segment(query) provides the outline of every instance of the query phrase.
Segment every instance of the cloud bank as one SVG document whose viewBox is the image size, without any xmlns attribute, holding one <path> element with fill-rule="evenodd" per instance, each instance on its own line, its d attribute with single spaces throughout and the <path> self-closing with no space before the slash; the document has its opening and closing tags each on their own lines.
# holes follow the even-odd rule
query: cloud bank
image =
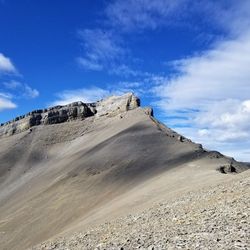
<svg viewBox="0 0 250 250">
<path fill-rule="evenodd" d="M 231 150 L 239 151 L 243 148 L 237 148 L 239 142 L 245 143 L 245 148 L 250 148 L 249 138 L 250 134 L 250 70 L 249 72 L 250 59 L 248 55 L 250 54 L 250 33 L 241 36 L 236 39 L 223 41 L 216 44 L 213 48 L 198 55 L 173 62 L 172 65 L 176 73 L 170 79 L 166 79 L 164 83 L 154 88 L 154 93 L 160 99 L 156 103 L 161 110 L 167 115 L 175 116 L 175 119 L 167 121 L 174 127 L 179 127 L 179 131 L 194 139 L 205 143 L 208 147 L 223 146 L 232 144 Z"/>
</svg>

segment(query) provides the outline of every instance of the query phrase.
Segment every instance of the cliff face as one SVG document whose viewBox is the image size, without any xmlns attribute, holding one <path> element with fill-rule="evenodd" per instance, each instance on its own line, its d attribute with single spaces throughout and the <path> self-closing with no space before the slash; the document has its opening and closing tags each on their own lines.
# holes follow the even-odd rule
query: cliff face
<svg viewBox="0 0 250 250">
<path fill-rule="evenodd" d="M 126 111 L 136 108 L 140 106 L 140 101 L 136 96 L 131 93 L 126 94 L 118 97 L 116 96 L 112 96 L 106 99 L 99 101 L 95 103 L 84 103 L 80 101 L 76 102 L 63 106 L 56 106 L 46 109 L 35 110 L 6 123 L 1 124 L 0 129 L 0 136 L 8 135 L 7 136 L 22 132 L 29 129 L 34 126 L 56 124 L 60 123 L 67 122 L 78 119 L 84 119 L 91 116 L 95 116 L 99 117 L 105 115 L 109 116 L 113 116 Z"/>
</svg>

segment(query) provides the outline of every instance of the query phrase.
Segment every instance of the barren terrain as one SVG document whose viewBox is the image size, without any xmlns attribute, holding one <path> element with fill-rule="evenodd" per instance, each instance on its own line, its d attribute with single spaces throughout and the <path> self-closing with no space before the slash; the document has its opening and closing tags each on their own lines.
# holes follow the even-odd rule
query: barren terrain
<svg viewBox="0 0 250 250">
<path fill-rule="evenodd" d="M 201 245 L 211 241 L 211 245 L 203 245 L 210 249 L 222 244 L 227 249 L 233 249 L 237 243 L 229 243 L 231 235 L 227 240 L 226 236 L 229 231 L 238 239 L 242 236 L 242 248 L 246 250 L 249 243 L 246 238 L 248 231 L 249 206 L 246 201 L 249 194 L 249 171 L 247 166 L 217 152 L 208 152 L 201 147 L 164 126 L 152 117 L 148 109 L 137 107 L 123 110 L 119 105 L 124 105 L 119 102 L 118 108 L 110 113 L 106 112 L 102 114 L 56 124 L 46 125 L 42 124 L 12 135 L 5 135 L 0 138 L 0 249 L 26 249 L 37 245 L 36 249 L 45 248 L 74 249 L 113 248 L 124 247 L 128 249 L 139 245 L 144 248 L 154 246 L 160 249 L 168 246 L 174 248 L 181 244 L 190 249 L 194 248 L 193 242 Z M 214 221 L 214 232 L 205 222 L 206 218 L 211 218 L 210 224 Z M 212 243 L 215 237 L 219 237 L 218 243 Z M 52 243 L 40 244 L 48 239 Z M 237 211 L 246 217 L 241 218 Z M 237 221 L 246 220 L 246 224 Z M 106 108 L 110 103 L 104 103 Z M 225 223 L 227 217 L 229 225 Z"/>
</svg>

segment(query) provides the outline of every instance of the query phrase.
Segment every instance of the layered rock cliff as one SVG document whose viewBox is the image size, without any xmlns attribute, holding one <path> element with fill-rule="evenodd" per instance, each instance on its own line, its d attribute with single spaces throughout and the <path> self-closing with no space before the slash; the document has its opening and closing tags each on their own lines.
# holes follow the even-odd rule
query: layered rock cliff
<svg viewBox="0 0 250 250">
<path fill-rule="evenodd" d="M 113 116 L 126 111 L 136 108 L 140 106 L 140 101 L 133 93 L 128 93 L 121 96 L 112 96 L 106 99 L 99 101 L 95 103 L 84 103 L 80 101 L 69 104 L 68 105 L 51 107 L 47 109 L 43 109 L 35 110 L 24 115 L 18 117 L 13 120 L 6 123 L 1 124 L 0 129 L 0 136 L 11 135 L 22 132 L 29 129 L 34 126 L 43 125 L 47 125 L 60 123 L 67 122 L 78 119 L 84 119 L 91 116 L 97 116 L 97 117 L 105 115 L 109 116 Z"/>
</svg>

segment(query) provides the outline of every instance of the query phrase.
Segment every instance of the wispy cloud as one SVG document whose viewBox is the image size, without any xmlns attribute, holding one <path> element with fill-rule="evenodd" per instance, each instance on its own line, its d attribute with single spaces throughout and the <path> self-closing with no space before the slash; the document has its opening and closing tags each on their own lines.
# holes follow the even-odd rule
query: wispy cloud
<svg viewBox="0 0 250 250">
<path fill-rule="evenodd" d="M 211 1 L 212 2 L 207 1 L 207 8 L 205 9 L 210 9 L 211 19 L 213 22 L 215 24 L 226 31 L 232 36 L 237 36 L 241 35 L 246 32 L 249 28 L 250 24 L 250 17 L 249 19 L 250 11 L 250 1 L 246 0 L 237 1 L 231 0 L 227 0 L 229 1 L 215 1 L 217 2 Z"/>
<path fill-rule="evenodd" d="M 100 61 L 96 60 L 91 60 L 90 58 L 86 58 L 80 57 L 76 59 L 78 64 L 79 64 L 80 67 L 86 70 L 96 71 L 100 71 L 103 70 L 104 66 L 103 65 Z"/>
<path fill-rule="evenodd" d="M 168 0 L 130 0 L 126 1 L 118 0 L 107 2 L 100 28 L 90 29 L 86 29 L 78 31 L 78 35 L 84 48 L 84 52 L 82 56 L 78 57 L 77 61 L 80 66 L 86 70 L 97 71 L 105 71 L 110 74 L 133 77 L 142 76 L 143 72 L 137 69 L 136 65 L 133 64 L 133 52 L 128 49 L 129 44 L 127 39 L 128 35 L 141 33 L 147 30 L 154 30 L 158 28 L 171 26 L 194 29 L 200 28 L 203 33 L 202 26 L 208 23 L 213 23 L 215 27 L 219 29 L 228 30 L 228 23 L 221 20 L 230 20 L 239 12 L 238 7 L 233 4 L 225 5 L 221 2 L 210 2 L 203 0 L 195 2 L 190 0 L 178 0 L 174 1 Z M 209 41 L 212 41 L 214 36 L 209 33 Z"/>
<path fill-rule="evenodd" d="M 239 4 L 232 0 L 224 1 L 210 1 L 202 0 L 198 1 L 186 0 L 153 0 L 155 1 L 147 0 L 129 0 L 125 1 L 121 0 L 116 0 L 110 2 L 107 6 L 105 12 L 109 23 L 113 28 L 118 29 L 124 32 L 139 32 L 147 29 L 154 30 L 158 28 L 172 26 L 198 29 L 202 27 L 202 24 L 212 24 L 213 28 L 218 28 L 232 31 L 232 24 L 230 24 L 235 17 L 239 20 L 239 16 L 241 15 L 241 22 L 246 20 L 244 17 L 248 15 L 247 11 L 243 12 L 249 7 L 249 1 L 243 0 Z M 244 26 L 248 25 L 247 21 Z M 200 25 L 196 25 L 198 21 Z"/>
<path fill-rule="evenodd" d="M 23 85 L 24 89 L 24 93 L 23 95 L 28 98 L 35 98 L 39 96 L 39 91 L 36 89 L 31 88 L 29 85 L 25 84 Z"/>
<path fill-rule="evenodd" d="M 22 85 L 20 82 L 12 80 L 13 81 L 5 82 L 3 84 L 5 87 L 6 88 L 10 90 L 15 90 L 21 87 Z"/>
<path fill-rule="evenodd" d="M 147 28 L 154 29 L 161 25 L 166 24 L 167 21 L 172 23 L 171 19 L 177 20 L 180 15 L 184 15 L 187 5 L 189 1 L 185 0 L 168 1 L 164 0 L 157 0 L 153 1 L 147 0 L 130 0 L 126 1 L 119 0 L 111 2 L 106 9 L 106 14 L 112 26 L 118 27 L 125 31 L 136 31 Z"/>
<path fill-rule="evenodd" d="M 109 90 L 104 89 L 96 87 L 93 87 L 89 88 L 84 88 L 71 90 L 67 90 L 60 92 L 56 94 L 56 100 L 49 104 L 49 106 L 61 105 L 65 105 L 73 102 L 80 101 L 87 103 L 96 102 L 94 101 L 100 100 L 107 96 L 111 94 Z"/>
<path fill-rule="evenodd" d="M 8 82 L 4 82 L 3 84 L 7 90 L 13 91 L 14 92 L 16 97 L 19 98 L 21 96 L 27 98 L 35 98 L 39 96 L 39 91 L 36 89 L 31 88 L 28 84 L 19 82 L 19 81 L 12 80 Z"/>
<path fill-rule="evenodd" d="M 19 99 L 24 98 L 30 99 L 31 98 L 35 98 L 39 96 L 39 91 L 30 87 L 28 84 L 20 82 L 12 79 L 19 79 L 21 75 L 19 73 L 10 58 L 1 53 L 0 54 L 0 107 L 0 111 L 2 111 L 6 109 L 12 109 L 17 107 L 16 101 Z"/>
<path fill-rule="evenodd" d="M 65 105 L 73 102 L 80 101 L 87 103 L 95 102 L 109 96 L 114 95 L 122 95 L 129 92 L 133 92 L 139 96 L 142 94 L 145 89 L 144 82 L 137 82 L 125 81 L 123 82 L 119 82 L 115 84 L 106 84 L 106 87 L 101 88 L 99 87 L 93 86 L 89 88 L 84 88 L 68 90 L 65 90 L 56 94 L 56 100 L 50 103 L 49 102 L 49 106 L 61 105 Z"/>
<path fill-rule="evenodd" d="M 78 33 L 83 45 L 85 53 L 84 56 L 78 58 L 77 60 L 80 66 L 87 70 L 91 70 L 98 71 L 111 67 L 126 54 L 126 50 L 121 46 L 121 42 L 117 36 L 112 31 L 97 29 L 87 29 L 83 30 L 80 30 Z"/>
<path fill-rule="evenodd" d="M 105 70 L 108 73 L 118 75 L 125 77 L 131 76 L 134 77 L 144 75 L 141 71 L 134 69 L 131 65 L 130 51 L 126 47 L 127 44 L 124 37 L 124 31 L 127 30 L 132 31 L 132 28 L 137 31 L 142 26 L 154 28 L 158 24 L 161 19 L 156 16 L 169 16 L 169 13 L 176 12 L 177 8 L 182 2 L 187 2 L 182 0 L 174 1 L 161 1 L 163 0 L 150 1 L 146 0 L 146 2 L 140 1 L 119 1 L 113 1 L 107 4 L 105 11 L 104 20 L 102 20 L 106 25 L 102 27 L 94 29 L 86 29 L 78 31 L 78 36 L 80 37 L 84 50 L 84 54 L 77 58 L 77 62 L 84 70 L 99 71 Z"/>
<path fill-rule="evenodd" d="M 0 92 L 0 111 L 4 111 L 3 110 L 16 108 L 17 106 L 12 100 L 12 96 L 9 94 L 4 93 Z"/>
<path fill-rule="evenodd" d="M 10 59 L 11 58 L 6 57 L 4 54 L 0 53 L 0 74 L 3 73 L 16 73 L 17 71 L 14 65 Z"/>
<path fill-rule="evenodd" d="M 132 78 L 139 77 L 147 77 L 151 75 L 149 72 L 145 71 L 137 70 L 132 68 L 125 64 L 117 64 L 119 65 L 114 65 L 116 66 L 112 68 L 107 71 L 111 74 L 112 74 L 123 77 L 134 77 Z"/>
<path fill-rule="evenodd" d="M 39 91 L 30 87 L 30 86 L 24 83 L 22 83 L 18 81 L 11 80 L 11 81 L 0 83 L 0 112 L 5 110 L 8 109 L 12 109 L 17 108 L 17 104 L 18 100 L 23 99 L 31 99 L 35 98 L 39 96 Z"/>
</svg>

